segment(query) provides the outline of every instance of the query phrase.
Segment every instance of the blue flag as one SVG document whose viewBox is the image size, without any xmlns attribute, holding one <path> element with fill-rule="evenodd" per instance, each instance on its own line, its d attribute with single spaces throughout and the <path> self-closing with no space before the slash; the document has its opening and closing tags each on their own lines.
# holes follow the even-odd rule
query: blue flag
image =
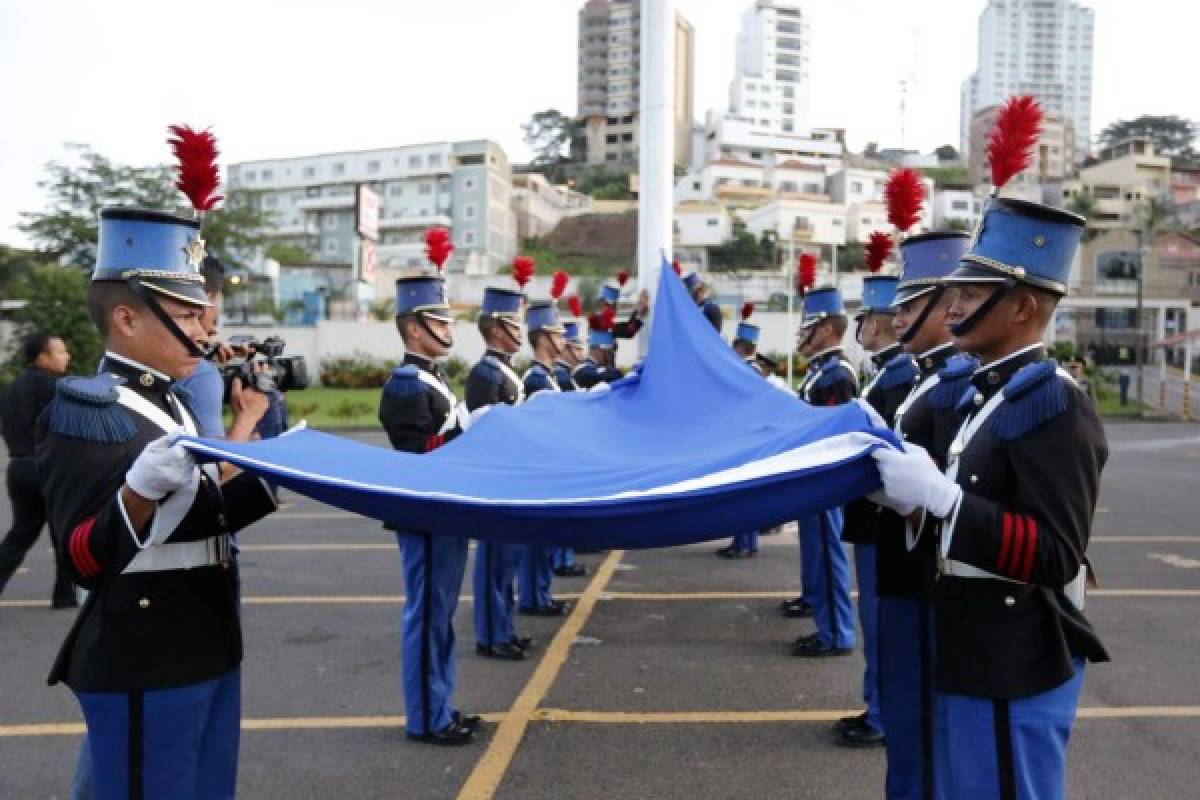
<svg viewBox="0 0 1200 800">
<path fill-rule="evenodd" d="M 600 549 L 663 547 L 720 538 L 734 531 L 762 529 L 860 497 L 881 486 L 870 450 L 897 442 L 892 432 L 873 427 L 866 412 L 854 403 L 832 408 L 814 408 L 765 381 L 732 351 L 701 313 L 665 260 L 652 322 L 649 354 L 638 372 L 599 392 L 540 393 L 521 406 L 495 406 L 458 438 L 429 454 L 410 455 L 303 428 L 271 440 L 248 443 L 185 437 L 181 442 L 203 460 L 226 460 L 321 502 L 397 525 L 401 529 L 451 533 L 483 539 Z"/>
</svg>

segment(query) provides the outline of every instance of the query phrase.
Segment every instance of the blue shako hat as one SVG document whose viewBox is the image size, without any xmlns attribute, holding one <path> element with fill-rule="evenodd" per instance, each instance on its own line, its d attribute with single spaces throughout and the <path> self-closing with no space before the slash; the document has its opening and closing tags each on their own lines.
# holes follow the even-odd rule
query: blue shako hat
<svg viewBox="0 0 1200 800">
<path fill-rule="evenodd" d="M 564 329 L 561 323 L 555 303 L 551 301 L 540 301 L 530 305 L 526 312 L 526 322 L 529 334 L 539 330 L 562 333 Z"/>
<path fill-rule="evenodd" d="M 601 330 L 589 330 L 588 343 L 589 347 L 596 347 L 606 349 L 615 349 L 615 337 L 611 331 Z"/>
<path fill-rule="evenodd" d="M 740 340 L 757 345 L 760 335 L 760 327 L 754 324 L 744 321 L 738 324 L 735 335 L 735 341 Z"/>
<path fill-rule="evenodd" d="M 203 240 L 199 235 L 200 221 L 158 211 L 132 208 L 105 208 L 99 214 L 97 259 L 91 280 L 130 282 L 153 292 L 192 305 L 209 306 L 200 267 L 206 255 Z"/>
<path fill-rule="evenodd" d="M 447 322 L 453 321 L 446 301 L 444 279 L 439 275 L 422 275 L 396 279 L 396 314 L 419 313 L 436 320 Z"/>
<path fill-rule="evenodd" d="M 862 317 L 869 313 L 894 313 L 893 301 L 895 296 L 899 278 L 892 275 L 871 275 L 863 277 L 862 290 L 862 305 L 855 317 Z"/>
<path fill-rule="evenodd" d="M 620 295 L 620 287 L 613 283 L 605 282 L 600 289 L 599 298 L 604 302 L 615 307 L 618 303 Z"/>
<path fill-rule="evenodd" d="M 842 295 L 837 288 L 830 286 L 816 288 L 807 292 L 804 297 L 801 327 L 806 328 L 810 327 L 822 319 L 837 316 L 845 316 Z"/>
<path fill-rule="evenodd" d="M 689 293 L 694 293 L 697 288 L 705 283 L 703 279 L 699 273 L 695 271 L 691 271 L 683 277 L 683 282 Z"/>
<path fill-rule="evenodd" d="M 971 238 L 965 233 L 957 231 L 943 231 L 910 236 L 899 243 L 902 267 L 894 302 L 897 306 L 929 292 L 941 285 L 942 280 L 956 268 L 961 257 L 965 253 Z"/>
<path fill-rule="evenodd" d="M 1001 283 L 1022 282 L 1061 295 L 1066 295 L 1070 266 L 1087 221 L 1077 214 L 1022 200 L 994 197 L 989 203 L 969 248 L 961 258 L 957 268 L 944 279 L 945 283 Z"/>
<path fill-rule="evenodd" d="M 523 296 L 521 292 L 510 289 L 494 287 L 485 287 L 480 313 L 481 317 L 502 319 L 519 324 Z"/>
<path fill-rule="evenodd" d="M 571 343 L 581 343 L 581 339 L 579 323 L 574 320 L 563 322 L 564 333 L 565 339 Z"/>
</svg>

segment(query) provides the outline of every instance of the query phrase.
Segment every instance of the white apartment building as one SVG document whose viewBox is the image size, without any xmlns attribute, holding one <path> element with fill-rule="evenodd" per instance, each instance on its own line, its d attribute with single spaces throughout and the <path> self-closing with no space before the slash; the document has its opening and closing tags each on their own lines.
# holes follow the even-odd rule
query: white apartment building
<svg viewBox="0 0 1200 800">
<path fill-rule="evenodd" d="M 1047 111 L 1060 113 L 1071 121 L 1075 136 L 1074 162 L 1081 162 L 1088 155 L 1091 138 L 1091 108 L 1093 65 L 1094 12 L 1073 0 L 990 0 L 978 19 L 977 69 L 962 85 L 960 125 L 960 148 L 964 156 L 971 155 L 971 125 L 974 114 L 982 108 L 1002 104 L 1007 97 L 1018 94 L 1033 94 Z"/>
<path fill-rule="evenodd" d="M 847 237 L 852 241 L 865 241 L 873 230 L 892 231 L 887 219 L 884 190 L 889 174 L 888 170 L 870 167 L 848 165 L 828 177 L 827 191 L 833 201 L 844 205 L 847 209 Z M 923 205 L 920 220 L 908 233 L 913 234 L 931 230 L 934 222 L 931 201 L 934 195 L 935 182 L 926 176 L 922 180 L 926 190 L 926 201 Z"/>
<path fill-rule="evenodd" d="M 540 173 L 513 174 L 512 206 L 516 221 L 518 240 L 545 235 L 553 231 L 564 216 L 586 212 L 593 207 L 592 197 L 575 191 L 566 186 L 552 184 Z"/>
<path fill-rule="evenodd" d="M 740 216 L 749 231 L 760 237 L 765 230 L 774 231 L 778 238 L 779 246 L 785 248 L 793 247 L 796 253 L 811 245 L 838 246 L 846 244 L 846 205 L 834 201 L 826 195 L 806 198 L 796 197 L 776 200 L 761 207 L 741 212 Z"/>
<path fill-rule="evenodd" d="M 809 124 L 810 85 L 809 56 L 811 45 L 810 20 L 800 4 L 794 0 L 755 0 L 744 13 L 737 40 L 735 76 L 730 86 L 730 112 L 735 116 L 749 120 L 755 128 L 777 134 L 793 134 L 807 131 Z"/>
<path fill-rule="evenodd" d="M 359 243 L 355 223 L 356 185 L 369 184 L 380 196 L 376 283 L 378 296 L 390 297 L 395 276 L 425 266 L 423 233 L 435 224 L 450 228 L 456 249 L 445 270 L 449 273 L 489 274 L 510 262 L 516 251 L 515 217 L 511 208 L 512 178 L 508 157 L 497 143 L 486 140 L 439 142 L 363 151 L 250 161 L 229 165 L 227 179 L 229 188 L 248 190 L 273 220 L 272 228 L 264 232 L 267 245 L 275 243 L 294 245 L 306 250 L 312 262 L 327 264 L 357 264 Z"/>
<path fill-rule="evenodd" d="M 934 193 L 931 201 L 934 230 L 947 230 L 954 229 L 968 231 L 973 231 L 981 218 L 984 201 L 969 188 L 939 188 Z"/>
<path fill-rule="evenodd" d="M 674 239 L 673 254 L 679 260 L 685 272 L 690 269 L 706 273 L 709 265 L 709 248 L 718 247 L 732 238 L 733 226 L 732 215 L 725 207 L 717 203 L 694 201 L 678 204 L 674 210 Z"/>
</svg>

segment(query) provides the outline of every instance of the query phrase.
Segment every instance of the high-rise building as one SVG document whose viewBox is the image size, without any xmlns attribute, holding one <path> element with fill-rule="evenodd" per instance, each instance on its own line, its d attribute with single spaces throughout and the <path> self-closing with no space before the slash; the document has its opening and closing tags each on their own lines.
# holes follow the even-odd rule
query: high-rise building
<svg viewBox="0 0 1200 800">
<path fill-rule="evenodd" d="M 1073 156 L 1078 151 L 1072 122 L 1068 116 L 1054 112 L 1046 112 L 1043 117 L 1040 134 L 1032 152 L 1030 164 L 1022 173 L 1013 177 L 1008 185 L 1013 188 L 1023 186 L 1027 191 L 1046 184 L 1061 183 L 1073 170 Z M 969 141 L 968 173 L 972 184 L 979 185 L 990 181 L 987 158 L 987 141 L 1003 106 L 989 106 L 977 110 L 973 116 Z"/>
<path fill-rule="evenodd" d="M 578 38 L 578 114 L 583 126 L 584 160 L 589 165 L 628 171 L 636 168 L 638 148 L 638 125 L 640 94 L 640 0 L 588 0 L 579 13 Z M 694 83 L 694 29 L 686 19 L 676 14 L 674 84 L 675 128 L 675 164 L 685 168 L 691 161 Z"/>
<path fill-rule="evenodd" d="M 972 118 L 979 109 L 1001 104 L 1011 95 L 1033 94 L 1047 112 L 1057 112 L 1071 121 L 1075 137 L 1074 161 L 1080 162 L 1087 156 L 1090 146 L 1093 63 L 1094 12 L 1072 0 L 990 0 L 979 17 L 977 69 L 962 85 L 960 128 L 960 146 L 965 156 L 970 152 Z"/>
<path fill-rule="evenodd" d="M 809 127 L 809 73 L 810 23 L 801 5 L 795 0 L 757 0 L 744 12 L 737 42 L 735 75 L 730 86 L 730 113 L 753 121 L 754 125 L 764 131 L 777 134 L 789 134 L 804 131 Z"/>
</svg>

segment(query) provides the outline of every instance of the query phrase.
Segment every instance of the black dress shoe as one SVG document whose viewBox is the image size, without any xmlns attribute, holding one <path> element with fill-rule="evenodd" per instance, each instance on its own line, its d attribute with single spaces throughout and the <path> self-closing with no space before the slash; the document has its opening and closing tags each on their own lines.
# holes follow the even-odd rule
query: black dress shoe
<svg viewBox="0 0 1200 800">
<path fill-rule="evenodd" d="M 556 576 L 563 577 L 581 577 L 586 576 L 587 571 L 585 566 L 577 564 L 567 566 L 553 568 L 553 572 Z"/>
<path fill-rule="evenodd" d="M 883 732 L 868 724 L 864 718 L 860 724 L 849 724 L 840 728 L 834 727 L 835 745 L 850 748 L 877 748 L 885 745 L 885 737 Z"/>
<path fill-rule="evenodd" d="M 813 617 L 814 613 L 813 607 L 801 598 L 794 598 L 794 599 L 783 601 L 780 605 L 781 614 L 786 618 L 809 618 Z"/>
<path fill-rule="evenodd" d="M 517 636 L 511 642 L 525 652 L 534 648 L 536 643 L 532 637 L 524 636 Z"/>
<path fill-rule="evenodd" d="M 571 606 L 567 603 L 555 601 L 548 605 L 534 608 L 526 607 L 519 607 L 518 612 L 523 615 L 530 616 L 555 617 L 564 616 L 569 612 Z"/>
<path fill-rule="evenodd" d="M 850 648 L 825 646 L 816 633 L 796 639 L 791 648 L 791 654 L 796 657 L 815 658 L 849 655 L 852 651 Z"/>
<path fill-rule="evenodd" d="M 865 711 L 858 715 L 843 717 L 836 721 L 833 726 L 835 731 L 839 731 L 845 728 L 863 725 L 867 725 L 867 712 Z"/>
<path fill-rule="evenodd" d="M 54 598 L 51 602 L 51 608 L 55 610 L 72 609 L 78 608 L 79 604 L 75 597 L 73 596 L 69 598 Z"/>
<path fill-rule="evenodd" d="M 722 558 L 731 559 L 749 558 L 755 555 L 754 551 L 744 550 L 731 545 L 715 551 L 715 555 Z"/>
<path fill-rule="evenodd" d="M 497 660 L 506 660 L 510 661 L 523 660 L 525 657 L 525 651 L 514 642 L 507 642 L 502 644 L 487 646 L 489 645 L 477 644 L 476 648 L 477 655 Z"/>
<path fill-rule="evenodd" d="M 469 744 L 472 740 L 472 730 L 453 721 L 448 725 L 439 731 L 421 734 L 406 732 L 406 736 L 409 740 L 441 746 L 459 746 Z"/>
<path fill-rule="evenodd" d="M 452 719 L 454 723 L 472 733 L 476 732 L 480 727 L 482 723 L 482 718 L 477 715 L 465 715 L 458 711 L 452 712 Z"/>
</svg>

